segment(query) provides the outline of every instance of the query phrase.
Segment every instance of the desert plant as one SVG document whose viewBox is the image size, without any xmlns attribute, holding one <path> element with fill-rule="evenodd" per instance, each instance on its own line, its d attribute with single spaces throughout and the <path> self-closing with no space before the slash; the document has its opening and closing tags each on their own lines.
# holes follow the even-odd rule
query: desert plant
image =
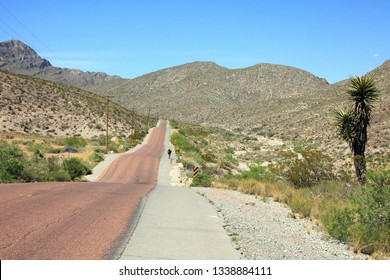
<svg viewBox="0 0 390 280">
<path fill-rule="evenodd" d="M 357 219 L 356 224 L 352 227 L 352 231 L 355 241 L 355 247 L 361 251 L 371 254 L 376 251 L 390 252 L 390 170 L 381 170 L 377 172 L 367 172 L 368 183 L 361 188 L 359 192 L 355 193 L 353 199 L 357 207 L 356 209 Z"/>
<path fill-rule="evenodd" d="M 80 159 L 72 157 L 72 158 L 64 160 L 63 165 L 64 169 L 68 172 L 71 178 L 71 180 L 75 180 L 77 178 L 91 173 L 91 169 L 80 160 Z"/>
<path fill-rule="evenodd" d="M 22 151 L 17 146 L 11 145 L 4 141 L 0 141 L 0 183 L 6 183 L 13 182 L 17 181 L 20 177 L 23 171 L 24 167 L 24 160 L 25 156 Z"/>
<path fill-rule="evenodd" d="M 98 152 L 94 152 L 90 157 L 90 160 L 94 162 L 100 162 L 104 160 L 104 155 L 102 153 Z"/>
<path fill-rule="evenodd" d="M 301 151 L 301 158 L 295 153 L 291 151 L 283 151 L 278 153 L 280 158 L 279 162 L 270 166 L 270 170 L 281 177 L 291 181 L 296 188 L 311 187 L 323 180 L 330 180 L 334 177 L 332 172 L 333 166 L 331 158 L 319 151 Z"/>
<path fill-rule="evenodd" d="M 76 136 L 72 136 L 64 139 L 64 145 L 70 147 L 78 148 L 82 148 L 86 146 L 87 143 L 85 139 L 81 137 Z"/>
<path fill-rule="evenodd" d="M 212 177 L 210 175 L 203 173 L 198 173 L 197 177 L 193 179 L 191 186 L 198 186 L 207 187 L 211 187 L 212 181 Z"/>
<path fill-rule="evenodd" d="M 349 88 L 346 92 L 354 103 L 351 109 L 343 110 L 339 110 L 335 112 L 335 120 L 339 135 L 345 140 L 347 141 L 352 151 L 356 175 L 360 183 L 364 184 L 366 180 L 366 175 L 365 177 L 366 170 L 365 149 L 367 141 L 367 128 L 370 124 L 371 116 L 371 112 L 373 107 L 372 103 L 378 98 L 378 91 L 375 86 L 374 77 L 365 75 L 366 76 L 351 78 Z"/>
<path fill-rule="evenodd" d="M 267 170 L 266 169 L 266 168 L 262 166 L 257 164 L 254 164 L 249 167 L 249 170 L 241 171 L 241 174 L 236 176 L 243 179 L 254 179 L 258 181 L 266 181 L 266 182 L 275 180 L 274 179 L 274 175 Z"/>
<path fill-rule="evenodd" d="M 350 229 L 354 222 L 354 215 L 352 210 L 348 208 L 344 208 L 340 209 L 333 206 L 322 213 L 321 214 L 321 220 L 329 235 L 336 239 L 341 241 L 345 243 L 351 242 L 352 234 Z"/>
<path fill-rule="evenodd" d="M 390 170 L 382 170 L 377 172 L 367 171 L 367 183 L 358 190 L 353 192 L 348 199 L 343 202 L 341 207 L 334 203 L 326 202 L 332 206 L 324 208 L 320 218 L 322 222 L 330 235 L 344 242 L 352 244 L 356 251 L 360 251 L 369 254 L 380 251 L 386 254 L 390 252 Z"/>
</svg>

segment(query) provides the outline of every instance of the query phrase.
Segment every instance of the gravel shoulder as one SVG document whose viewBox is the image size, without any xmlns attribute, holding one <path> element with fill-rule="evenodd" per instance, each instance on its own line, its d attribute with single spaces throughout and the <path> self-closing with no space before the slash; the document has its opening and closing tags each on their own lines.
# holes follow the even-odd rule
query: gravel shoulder
<svg viewBox="0 0 390 280">
<path fill-rule="evenodd" d="M 229 190 L 212 188 L 197 187 L 192 189 L 213 204 L 224 223 L 224 228 L 234 243 L 236 248 L 242 254 L 242 259 L 255 260 L 361 260 L 370 258 L 366 255 L 360 254 L 356 254 L 344 244 L 330 238 L 320 231 L 313 221 L 307 219 L 293 218 L 291 210 L 280 203 L 255 197 L 255 196 Z"/>
</svg>

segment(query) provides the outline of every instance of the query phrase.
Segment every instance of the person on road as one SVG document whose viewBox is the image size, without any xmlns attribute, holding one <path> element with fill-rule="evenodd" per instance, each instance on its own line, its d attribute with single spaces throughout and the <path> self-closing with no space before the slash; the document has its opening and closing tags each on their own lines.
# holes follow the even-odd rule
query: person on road
<svg viewBox="0 0 390 280">
<path fill-rule="evenodd" d="M 172 149 L 171 151 L 171 149 L 167 149 L 169 150 L 167 151 L 169 159 L 171 158 Z"/>
</svg>

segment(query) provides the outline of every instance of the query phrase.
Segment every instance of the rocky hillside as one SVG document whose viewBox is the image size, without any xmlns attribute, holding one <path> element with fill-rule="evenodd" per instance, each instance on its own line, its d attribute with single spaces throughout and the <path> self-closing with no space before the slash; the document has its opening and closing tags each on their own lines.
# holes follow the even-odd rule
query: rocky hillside
<svg viewBox="0 0 390 280">
<path fill-rule="evenodd" d="M 32 48 L 21 42 L 16 40 L 10 40 L 12 41 L 0 42 L 0 69 L 7 70 L 15 73 L 24 74 L 41 78 L 56 82 L 62 83 L 79 87 L 85 87 L 90 85 L 94 85 L 111 80 L 116 80 L 121 79 L 117 76 L 110 76 L 101 72 L 83 72 L 79 70 L 55 67 L 51 65 L 51 63 L 45 59 L 41 58 Z"/>
<path fill-rule="evenodd" d="M 211 62 L 196 62 L 160 70 L 134 79 L 123 79 L 112 77 L 99 73 L 86 73 L 76 70 L 61 69 L 51 66 L 49 62 L 41 58 L 29 47 L 17 41 L 11 41 L 1 44 L 9 46 L 0 48 L 0 67 L 15 71 L 37 76 L 83 87 L 102 95 L 112 95 L 114 101 L 146 117 L 151 116 L 210 126 L 218 126 L 230 129 L 239 129 L 263 135 L 273 135 L 282 139 L 293 141 L 311 141 L 320 147 L 342 154 L 349 154 L 347 144 L 337 139 L 333 124 L 333 110 L 347 103 L 346 87 L 349 81 L 343 81 L 330 85 L 326 81 L 306 71 L 292 67 L 265 63 L 242 69 L 228 69 Z M 388 150 L 390 141 L 390 61 L 388 61 L 370 73 L 375 75 L 380 97 L 374 108 L 372 125 L 369 131 L 369 147 L 373 153 L 382 154 Z"/>
<path fill-rule="evenodd" d="M 247 68 L 233 70 L 221 67 L 211 62 L 195 62 L 192 63 L 165 69 L 130 80 L 112 81 L 96 86 L 88 87 L 93 91 L 99 93 L 108 93 L 115 96 L 115 100 L 129 107 L 134 106 L 139 113 L 151 110 L 151 112 L 159 114 L 168 119 L 176 119 L 186 122 L 214 124 L 216 118 L 232 110 L 260 101 L 282 99 L 303 96 L 310 94 L 315 90 L 325 89 L 328 85 L 326 81 L 302 70 L 286 66 L 267 64 L 261 64 Z"/>
<path fill-rule="evenodd" d="M 106 130 L 106 99 L 95 94 L 73 87 L 19 74 L 14 74 L 0 69 L 0 132 L 13 132 L 56 136 L 79 135 L 88 138 L 104 134 Z M 114 103 L 110 102 L 109 113 L 110 111 L 109 126 L 110 135 L 117 136 L 128 136 L 133 130 L 133 126 L 139 131 L 145 124 L 145 120 L 126 109 Z"/>
<path fill-rule="evenodd" d="M 134 108 L 140 114 L 156 114 L 168 119 L 174 119 L 184 122 L 244 130 L 261 135 L 274 135 L 279 138 L 291 141 L 304 141 L 313 142 L 319 147 L 338 155 L 349 155 L 350 151 L 347 144 L 338 139 L 333 123 L 334 109 L 348 104 L 348 97 L 345 91 L 348 84 L 347 80 L 331 85 L 327 81 L 302 70 L 286 66 L 267 64 L 259 64 L 245 69 L 227 69 L 210 62 L 196 62 L 154 72 L 131 80 L 110 81 L 97 86 L 91 86 L 90 89 L 98 93 L 113 95 L 115 100 L 128 107 Z M 375 106 L 369 140 L 369 153 L 383 156 L 388 150 L 390 139 L 390 84 L 390 60 L 370 73 L 376 76 L 377 86 L 381 95 Z"/>
</svg>

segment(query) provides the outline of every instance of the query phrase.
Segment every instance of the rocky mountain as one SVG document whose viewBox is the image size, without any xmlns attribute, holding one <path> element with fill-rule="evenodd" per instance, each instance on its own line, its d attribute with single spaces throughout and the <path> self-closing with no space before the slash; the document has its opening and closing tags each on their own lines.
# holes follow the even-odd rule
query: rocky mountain
<svg viewBox="0 0 390 280">
<path fill-rule="evenodd" d="M 15 73 L 24 74 L 41 78 L 56 82 L 62 83 L 79 87 L 85 87 L 91 85 L 96 85 L 108 81 L 121 79 L 117 76 L 110 76 L 102 72 L 83 72 L 79 70 L 55 67 L 47 60 L 42 58 L 30 47 L 20 41 L 14 40 L 3 42 L 0 43 L 0 69 L 7 70 Z"/>
<path fill-rule="evenodd" d="M 335 149 L 348 154 L 348 145 L 337 138 L 333 124 L 333 110 L 348 103 L 348 97 L 345 91 L 348 85 L 348 80 L 331 85 L 325 80 L 303 70 L 287 66 L 262 63 L 244 69 L 228 69 L 211 62 L 195 62 L 164 69 L 133 79 L 122 79 L 103 76 L 99 79 L 90 81 L 83 76 L 92 74 L 74 70 L 55 68 L 25 45 L 17 41 L 10 41 L 7 48 L 0 51 L 1 67 L 13 71 L 17 70 L 28 74 L 58 81 L 84 87 L 93 92 L 103 95 L 111 95 L 116 102 L 146 117 L 151 116 L 210 126 L 218 126 L 230 129 L 239 129 L 263 135 L 270 135 L 292 141 L 310 141 L 325 149 Z M 378 102 L 374 106 L 372 124 L 370 129 L 369 145 L 374 153 L 383 154 L 388 149 L 390 141 L 390 59 L 369 73 L 375 75 L 380 95 Z"/>
<path fill-rule="evenodd" d="M 259 101 L 291 98 L 310 94 L 315 90 L 327 89 L 328 84 L 325 80 L 317 77 L 305 71 L 291 67 L 271 64 L 260 64 L 247 68 L 234 70 L 225 68 L 211 62 L 195 62 L 162 70 L 133 79 L 106 82 L 100 85 L 87 87 L 92 91 L 103 94 L 108 94 L 115 96 L 115 100 L 128 107 L 134 106 L 139 113 L 150 111 L 169 119 L 177 119 L 184 122 L 203 123 L 211 124 L 220 115 L 240 107 Z"/>
<path fill-rule="evenodd" d="M 157 71 L 131 80 L 110 81 L 94 86 L 90 86 L 89 90 L 102 94 L 114 95 L 114 100 L 129 108 L 133 108 L 139 113 L 145 115 L 153 114 L 168 119 L 174 119 L 184 122 L 244 130 L 262 135 L 272 135 L 292 142 L 309 141 L 326 150 L 341 154 L 349 155 L 348 145 L 337 137 L 333 124 L 334 109 L 348 104 L 348 96 L 345 92 L 348 85 L 348 79 L 331 85 L 325 80 L 317 77 L 308 72 L 292 67 L 269 64 L 259 64 L 245 69 L 228 69 L 211 62 L 196 62 Z M 374 106 L 372 124 L 370 129 L 369 146 L 372 153 L 379 155 L 386 154 L 390 143 L 390 60 L 368 74 L 375 75 L 380 95 L 378 102 Z"/>
<path fill-rule="evenodd" d="M 106 129 L 106 98 L 100 96 L 75 87 L 51 82 L 46 80 L 0 70 L 0 131 L 55 136 L 75 136 L 79 135 L 89 139 L 94 136 L 105 135 Z M 117 136 L 127 136 L 136 129 L 139 132 L 145 124 L 145 119 L 136 115 L 132 112 L 116 104 L 109 102 L 109 129 L 110 135 Z"/>
</svg>

